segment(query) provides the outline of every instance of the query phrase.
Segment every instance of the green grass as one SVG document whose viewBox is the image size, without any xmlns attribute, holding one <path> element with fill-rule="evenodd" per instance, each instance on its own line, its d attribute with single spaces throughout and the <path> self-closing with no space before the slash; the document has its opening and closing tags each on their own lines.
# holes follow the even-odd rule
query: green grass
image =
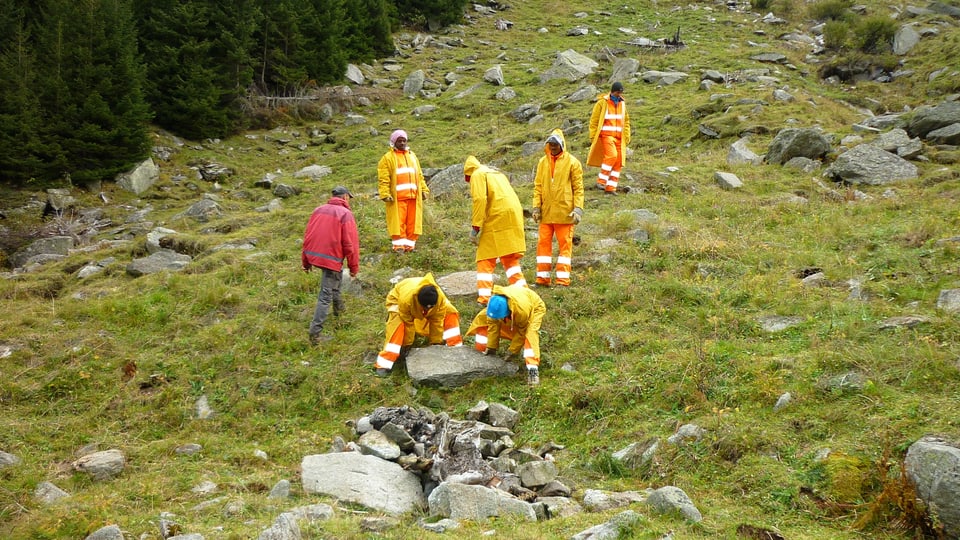
<svg viewBox="0 0 960 540">
<path fill-rule="evenodd" d="M 156 143 L 177 149 L 154 188 L 138 198 L 106 183 L 107 206 L 92 194 L 74 190 L 83 208 L 102 207 L 113 225 L 97 239 L 133 238 L 131 243 L 71 257 L 0 281 L 0 342 L 16 349 L 0 362 L 0 449 L 22 457 L 22 465 L 0 470 L 0 538 L 79 538 L 108 523 L 118 523 L 130 536 L 156 538 L 160 512 L 174 512 L 185 530 L 216 538 L 253 538 L 285 508 L 324 500 L 301 494 L 298 469 L 303 455 L 327 451 L 335 437 L 352 438 L 347 423 L 381 406 L 416 405 L 459 416 L 480 400 L 501 402 L 521 412 L 515 442 L 533 447 L 552 440 L 567 447 L 555 454 L 562 477 L 577 489 L 639 490 L 673 484 L 685 490 L 705 516 L 702 524 L 645 514 L 631 538 L 735 538 L 740 524 L 775 529 L 788 539 L 914 538 L 915 516 L 890 513 L 863 530 L 854 526 L 892 484 L 877 471 L 887 452 L 898 462 L 911 442 L 928 433 L 958 433 L 960 336 L 955 316 L 935 310 L 939 290 L 957 287 L 957 248 L 935 242 L 958 234 L 958 166 L 920 163 L 921 179 L 895 185 L 896 198 L 885 198 L 883 187 L 861 187 L 868 201 L 835 201 L 807 174 L 774 166 L 727 166 L 726 150 L 744 128 L 761 128 L 748 145 L 760 155 L 782 126 L 819 126 L 839 141 L 861 117 L 847 103 L 893 111 L 935 102 L 954 89 L 946 76 L 927 85 L 927 73 L 948 62 L 960 36 L 952 26 L 921 42 L 904 65 L 918 73 L 886 85 L 824 86 L 802 51 L 786 48 L 772 33 L 752 35 L 754 17 L 704 5 L 576 2 L 518 2 L 506 14 L 515 29 L 497 33 L 488 18 L 462 28 L 463 49 L 408 51 L 396 84 L 417 68 L 436 80 L 475 58 L 454 89 L 431 101 L 439 110 L 417 118 L 410 111 L 427 101 L 401 98 L 358 109 L 368 123 L 344 128 L 341 117 L 180 147 L 160 132 Z M 404 128 L 424 167 L 450 167 L 472 154 L 507 171 L 526 207 L 532 196 L 532 175 L 539 155 L 522 157 L 519 148 L 567 121 L 588 122 L 591 104 L 560 99 L 588 82 L 606 91 L 609 63 L 584 82 L 539 84 L 537 74 L 552 65 L 555 52 L 571 48 L 590 56 L 606 46 L 621 47 L 646 69 L 679 69 L 691 74 L 689 81 L 664 88 L 624 80 L 635 134 L 624 183 L 644 191 L 612 199 L 588 191 L 571 289 L 543 291 L 549 311 L 542 330 L 543 384 L 530 391 L 519 378 L 479 381 L 455 390 L 416 389 L 403 374 L 377 379 L 369 362 L 383 342 L 384 300 L 395 272 L 408 265 L 414 275 L 475 269 L 469 240 L 470 197 L 461 194 L 428 202 L 425 233 L 412 256 L 393 257 L 376 194 L 376 165 L 392 129 Z M 319 274 L 299 271 L 300 239 L 309 214 L 338 183 L 351 187 L 361 240 L 363 293 L 346 297 L 347 314 L 329 325 L 335 340 L 320 350 L 307 345 L 307 328 L 316 298 Z M 145 255 L 144 233 L 154 226 L 169 227 L 196 258 L 183 272 L 132 278 L 123 271 L 130 259 Z M 510 539 L 562 538 L 611 518 L 613 511 L 534 523 L 505 520 L 463 524 L 462 538 L 481 538 L 485 530 Z M 236 169 L 219 194 L 224 216 L 204 224 L 173 217 L 212 188 L 189 168 L 204 159 Z M 129 464 L 120 479 L 96 483 L 64 466 L 87 444 L 124 450 Z M 697 80 L 703 68 L 732 72 L 767 67 L 798 99 L 790 104 L 772 101 L 773 87 L 743 81 L 698 92 Z M 650 436 L 661 439 L 661 451 L 648 470 L 628 471 L 609 454 Z M 361 515 L 339 507 L 335 519 L 305 529 L 304 538 L 357 538 Z M 252 183 L 280 169 L 280 180 L 304 190 L 274 214 L 253 211 L 274 197 Z M 460 100 L 452 96 L 480 80 L 484 69 L 499 62 L 518 99 L 500 102 L 489 84 Z M 670 36 L 678 25 L 688 48 L 670 53 L 631 49 L 621 26 L 651 38 Z M 218 483 L 220 496 L 243 502 L 241 514 L 224 518 L 221 505 L 202 511 L 190 510 L 204 499 L 189 490 L 206 479 Z M 823 392 L 818 381 L 853 370 L 870 381 L 861 392 Z M 32 499 L 36 484 L 47 479 L 73 495 L 48 509 Z M 336 139 L 301 150 L 273 142 L 318 128 Z M 686 422 L 709 430 L 703 441 L 678 448 L 664 441 Z M 912 329 L 877 330 L 882 319 L 917 312 L 931 320 Z M 756 321 L 763 315 L 801 316 L 801 325 L 770 335 Z M 519 125 L 509 114 L 522 103 L 540 103 L 545 121 Z M 784 52 L 801 70 L 759 64 L 748 57 L 765 50 Z M 419 539 L 418 516 L 407 516 L 382 538 Z M 311 164 L 331 165 L 335 173 L 319 181 L 292 178 L 292 172 Z M 797 272 L 821 267 L 833 287 L 803 288 Z M 282 478 L 294 482 L 294 499 L 280 503 L 266 499 L 270 487 Z M 38 210 L 6 220 L 12 237 L 39 224 Z M 716 170 L 733 171 L 745 182 L 741 190 L 723 191 L 712 180 Z M 83 264 L 115 256 L 106 271 L 81 281 L 73 275 Z M 42 191 L 3 192 L 4 208 L 18 208 Z M 216 414 L 210 421 L 194 420 L 194 403 L 205 394 Z M 589 143 L 585 132 L 567 137 L 571 152 L 585 160 Z M 640 224 L 620 211 L 644 208 L 659 215 L 658 222 Z M 848 300 L 848 279 L 860 279 L 871 300 Z M 221 244 L 255 239 L 257 252 L 211 249 Z M 465 326 L 475 313 L 473 298 L 454 298 Z M 530 221 L 524 265 L 530 279 L 536 238 Z M 149 224 L 123 224 L 130 212 L 150 205 Z M 700 122 L 725 134 L 722 140 L 705 140 L 696 134 Z M 204 446 L 197 456 L 177 456 L 175 448 L 191 441 Z M 574 39 L 564 32 L 579 23 L 599 32 Z M 793 404 L 775 413 L 772 406 L 783 392 L 792 392 Z M 652 241 L 639 245 L 628 236 L 634 229 L 646 229 Z M 732 93 L 719 107 L 711 105 L 710 93 Z M 807 197 L 807 204 L 781 202 L 791 193 Z M 736 105 L 738 99 L 764 99 L 765 106 Z M 814 459 L 826 447 L 835 453 L 827 462 Z M 799 28 L 806 14 L 786 9 Z M 133 379 L 122 376 L 128 362 L 137 364 Z M 586 185 L 593 185 L 596 168 L 586 168 Z"/>
</svg>

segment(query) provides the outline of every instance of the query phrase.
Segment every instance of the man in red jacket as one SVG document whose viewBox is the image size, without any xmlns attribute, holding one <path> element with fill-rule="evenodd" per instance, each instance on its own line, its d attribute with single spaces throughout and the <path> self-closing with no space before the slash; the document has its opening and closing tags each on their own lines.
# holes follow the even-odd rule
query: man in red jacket
<svg viewBox="0 0 960 540">
<path fill-rule="evenodd" d="M 334 315 L 338 316 L 344 308 L 340 292 L 344 258 L 347 263 L 351 277 L 356 277 L 359 271 L 359 244 L 356 223 L 349 206 L 349 200 L 352 196 L 346 187 L 338 186 L 332 190 L 332 197 L 323 205 L 314 210 L 307 225 L 304 237 L 302 252 L 302 269 L 309 273 L 314 266 L 322 269 L 321 286 L 314 315 L 309 328 L 309 338 L 312 345 L 331 340 L 331 336 L 321 333 L 332 302 Z"/>
</svg>

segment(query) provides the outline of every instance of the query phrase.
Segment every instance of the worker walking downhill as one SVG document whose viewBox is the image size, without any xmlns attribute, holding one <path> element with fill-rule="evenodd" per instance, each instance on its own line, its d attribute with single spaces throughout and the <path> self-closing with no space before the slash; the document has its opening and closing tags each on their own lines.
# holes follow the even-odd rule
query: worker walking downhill
<svg viewBox="0 0 960 540">
<path fill-rule="evenodd" d="M 431 345 L 445 343 L 451 347 L 463 346 L 459 323 L 459 312 L 449 301 L 430 273 L 423 277 L 415 277 L 403 279 L 392 288 L 386 299 L 386 307 L 388 314 L 386 325 L 386 339 L 384 347 L 376 359 L 376 373 L 379 377 L 388 375 L 397 361 L 404 356 L 412 345 L 417 335 L 425 336 Z"/>
<path fill-rule="evenodd" d="M 555 268 L 556 284 L 560 286 L 569 286 L 571 282 L 571 271 L 574 227 L 581 222 L 584 202 L 583 169 L 579 160 L 566 151 L 565 139 L 562 130 L 556 128 L 546 140 L 544 149 L 545 155 L 539 159 L 535 175 L 532 216 L 539 224 L 536 256 L 537 268 L 535 282 L 537 286 L 550 286 L 553 267 L 553 237 L 556 236 L 559 250 Z"/>
<path fill-rule="evenodd" d="M 417 240 L 422 233 L 423 209 L 423 202 L 430 193 L 427 186 L 417 157 L 407 145 L 408 141 L 407 133 L 402 130 L 396 130 L 391 134 L 390 141 L 391 149 L 383 155 L 378 164 L 378 191 L 380 199 L 386 203 L 386 217 L 388 233 L 391 237 L 393 251 L 397 253 L 411 252 L 415 250 Z"/>
<path fill-rule="evenodd" d="M 305 231 L 301 257 L 302 270 L 309 273 L 314 266 L 322 269 L 321 285 L 313 318 L 309 327 L 309 339 L 312 346 L 330 340 L 331 336 L 321 333 L 332 303 L 335 317 L 344 312 L 344 304 L 340 293 L 343 263 L 346 258 L 351 277 L 356 277 L 359 271 L 359 244 L 356 223 L 349 205 L 349 200 L 352 196 L 347 187 L 337 186 L 332 191 L 332 197 L 323 205 L 314 210 L 309 220 Z"/>
<path fill-rule="evenodd" d="M 596 186 L 607 194 L 615 195 L 626 158 L 626 150 L 631 138 L 630 119 L 623 96 L 623 85 L 619 82 L 614 82 L 609 93 L 599 97 L 593 108 L 589 128 L 591 145 L 587 160 L 587 165 L 600 167 Z"/>
<path fill-rule="evenodd" d="M 475 348 L 485 354 L 496 354 L 501 338 L 511 340 L 504 358 L 508 360 L 522 351 L 522 356 L 527 369 L 527 383 L 532 386 L 539 385 L 539 365 L 540 361 L 539 330 L 546 312 L 546 306 L 542 299 L 531 289 L 516 285 L 504 286 L 494 286 L 492 295 L 485 310 L 480 311 L 471 324 L 466 335 L 475 335 Z"/>
<path fill-rule="evenodd" d="M 470 239 L 477 247 L 476 261 L 477 273 L 478 303 L 485 305 L 490 297 L 493 284 L 493 275 L 498 257 L 504 269 L 509 283 L 526 287 L 520 261 L 526 248 L 523 225 L 523 212 L 520 202 L 504 173 L 483 165 L 472 155 L 466 159 L 464 167 L 465 180 L 469 183 L 472 200 L 472 211 Z"/>
</svg>

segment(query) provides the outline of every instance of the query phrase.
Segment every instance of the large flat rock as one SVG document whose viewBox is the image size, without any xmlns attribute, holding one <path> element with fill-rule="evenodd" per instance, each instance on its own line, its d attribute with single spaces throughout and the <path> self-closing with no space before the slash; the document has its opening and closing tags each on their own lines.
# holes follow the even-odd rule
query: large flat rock
<svg viewBox="0 0 960 540">
<path fill-rule="evenodd" d="M 415 511 L 426 506 L 426 502 L 419 479 L 415 474 L 405 470 L 396 463 L 356 452 L 341 452 L 305 456 L 302 461 L 302 484 L 305 492 L 327 495 L 341 501 L 358 504 L 373 509 L 393 514 L 401 514 Z"/>
<path fill-rule="evenodd" d="M 500 357 L 483 355 L 468 345 L 457 347 L 447 347 L 443 344 L 411 350 L 406 360 L 408 374 L 416 386 L 441 387 L 451 388 L 463 386 L 475 380 L 492 377 L 507 377 L 515 375 L 518 370 L 518 364 L 504 362 Z"/>
</svg>

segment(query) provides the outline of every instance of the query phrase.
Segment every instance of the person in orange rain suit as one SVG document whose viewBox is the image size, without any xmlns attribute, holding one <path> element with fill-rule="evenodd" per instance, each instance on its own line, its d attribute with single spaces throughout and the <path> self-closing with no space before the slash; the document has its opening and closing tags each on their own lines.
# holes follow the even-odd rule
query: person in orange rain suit
<svg viewBox="0 0 960 540">
<path fill-rule="evenodd" d="M 422 233 L 423 203 L 429 193 L 417 156 L 407 147 L 408 138 L 404 130 L 396 130 L 391 134 L 390 141 L 391 149 L 383 155 L 378 164 L 378 192 L 380 199 L 386 203 L 386 217 L 388 233 L 391 237 L 393 251 L 397 253 L 411 252 L 415 250 L 417 240 Z"/>
<path fill-rule="evenodd" d="M 587 166 L 600 167 L 597 182 L 597 187 L 604 190 L 606 194 L 615 195 L 618 185 L 622 168 L 625 164 L 627 147 L 631 139 L 631 132 L 629 114 L 622 96 L 624 86 L 619 82 L 614 82 L 609 93 L 599 97 L 593 108 L 589 126 L 591 145 L 587 159 Z"/>
<path fill-rule="evenodd" d="M 446 342 L 447 346 L 454 347 L 463 345 L 459 324 L 459 312 L 445 296 L 430 273 L 423 277 L 406 278 L 397 283 L 387 295 L 386 306 L 388 317 L 386 324 L 386 339 L 384 347 L 376 359 L 376 372 L 379 377 L 389 374 L 394 365 L 406 352 L 413 345 L 416 335 L 426 336 L 431 345 Z"/>
<path fill-rule="evenodd" d="M 485 354 L 496 354 L 501 337 L 512 340 L 503 358 L 507 359 L 521 352 L 527 369 L 527 382 L 532 386 L 539 385 L 539 365 L 540 361 L 539 330 L 546 312 L 546 305 L 536 292 L 523 286 L 493 286 L 492 296 L 485 309 L 480 311 L 471 323 L 466 335 L 475 335 L 475 349 Z"/>
<path fill-rule="evenodd" d="M 556 235 L 559 251 L 555 267 L 556 285 L 570 286 L 574 227 L 582 219 L 584 202 L 583 169 L 579 160 L 566 151 L 565 139 L 562 130 L 556 128 L 547 139 L 544 147 L 545 155 L 539 160 L 535 175 L 532 216 L 539 225 L 538 232 L 536 286 L 551 286 L 553 238 Z"/>
<path fill-rule="evenodd" d="M 480 164 L 476 157 L 471 155 L 466 159 L 464 167 L 465 180 L 469 183 L 472 200 L 472 211 L 470 239 L 477 247 L 476 261 L 477 273 L 478 303 L 486 305 L 493 286 L 493 274 L 498 258 L 503 266 L 510 284 L 527 285 L 519 262 L 526 248 L 523 224 L 523 212 L 520 202 L 507 177 L 501 172 Z"/>
</svg>

